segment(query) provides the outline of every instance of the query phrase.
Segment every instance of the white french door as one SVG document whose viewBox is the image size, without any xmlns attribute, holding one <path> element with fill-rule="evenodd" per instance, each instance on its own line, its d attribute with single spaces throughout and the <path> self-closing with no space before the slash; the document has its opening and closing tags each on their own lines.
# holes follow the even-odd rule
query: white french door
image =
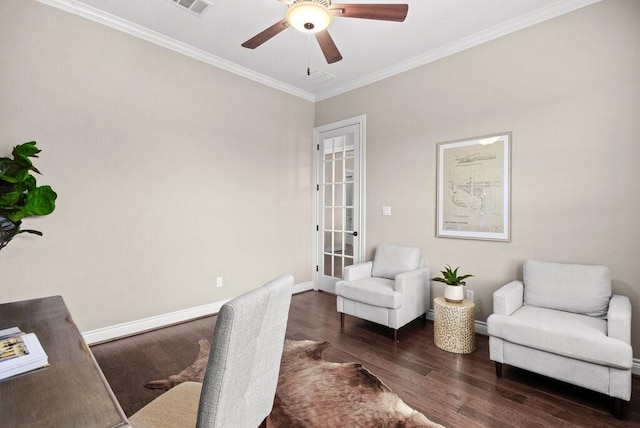
<svg viewBox="0 0 640 428">
<path fill-rule="evenodd" d="M 363 139 L 364 117 L 361 117 L 314 129 L 314 141 L 316 145 L 316 238 L 317 245 L 315 253 L 316 267 L 316 281 L 317 289 L 335 293 L 335 282 L 341 279 L 344 268 L 360 261 L 360 251 L 363 241 L 362 227 L 364 223 L 362 205 L 364 193 L 362 184 L 363 168 Z"/>
</svg>

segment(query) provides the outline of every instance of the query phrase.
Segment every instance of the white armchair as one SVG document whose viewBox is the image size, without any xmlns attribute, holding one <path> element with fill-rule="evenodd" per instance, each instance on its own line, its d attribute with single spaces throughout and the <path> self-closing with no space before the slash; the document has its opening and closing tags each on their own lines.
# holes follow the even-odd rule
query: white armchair
<svg viewBox="0 0 640 428">
<path fill-rule="evenodd" d="M 497 377 L 502 377 L 502 364 L 507 364 L 573 384 L 611 396 L 613 400 L 613 414 L 620 419 L 624 412 L 624 403 L 631 399 L 631 370 L 633 359 L 631 343 L 631 304 L 626 296 L 612 295 L 609 269 L 603 266 L 562 264 L 526 260 L 524 264 L 523 281 L 513 281 L 505 285 L 494 293 L 494 312 L 487 320 L 491 361 L 495 361 Z"/>
<path fill-rule="evenodd" d="M 411 321 L 426 314 L 430 304 L 430 270 L 424 266 L 424 260 L 418 248 L 383 244 L 379 244 L 376 249 L 374 260 L 345 267 L 342 281 L 336 282 L 337 309 L 341 316 L 341 325 L 344 325 L 344 315 L 346 314 L 387 326 L 394 329 L 394 340 L 397 341 L 397 330 Z"/>
</svg>

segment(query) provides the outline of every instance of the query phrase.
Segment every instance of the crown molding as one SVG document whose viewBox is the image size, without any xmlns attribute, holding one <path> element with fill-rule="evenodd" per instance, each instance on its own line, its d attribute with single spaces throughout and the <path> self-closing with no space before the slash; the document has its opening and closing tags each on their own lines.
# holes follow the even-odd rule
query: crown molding
<svg viewBox="0 0 640 428">
<path fill-rule="evenodd" d="M 370 74 L 362 78 L 322 93 L 316 94 L 315 101 L 322 101 L 410 70 L 433 62 L 490 41 L 573 11 L 597 3 L 603 0 L 561 0 L 553 4 L 517 18 L 479 32 L 395 65 Z"/>
<path fill-rule="evenodd" d="M 39 2 L 85 18 L 169 49 L 197 60 L 284 92 L 312 102 L 322 101 L 430 63 L 479 45 L 587 6 L 597 3 L 603 0 L 560 0 L 546 7 L 474 34 L 400 63 L 318 94 L 308 92 L 203 51 L 138 25 L 73 0 L 38 0 Z"/>
<path fill-rule="evenodd" d="M 39 2 L 79 16 L 147 41 L 164 47 L 197 60 L 284 92 L 312 102 L 316 102 L 314 94 L 308 92 L 282 82 L 216 56 L 131 22 L 99 10 L 90 6 L 71 0 L 38 0 Z"/>
</svg>

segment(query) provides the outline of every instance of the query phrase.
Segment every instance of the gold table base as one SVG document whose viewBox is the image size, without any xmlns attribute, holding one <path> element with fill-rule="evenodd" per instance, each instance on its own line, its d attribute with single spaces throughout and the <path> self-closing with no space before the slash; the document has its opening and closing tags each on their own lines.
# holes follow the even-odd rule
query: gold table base
<svg viewBox="0 0 640 428">
<path fill-rule="evenodd" d="M 464 300 L 460 303 L 454 303 L 448 302 L 442 297 L 434 298 L 434 310 L 435 314 L 434 325 L 434 342 L 439 348 L 452 353 L 468 354 L 475 350 L 475 304 L 468 300 Z"/>
</svg>

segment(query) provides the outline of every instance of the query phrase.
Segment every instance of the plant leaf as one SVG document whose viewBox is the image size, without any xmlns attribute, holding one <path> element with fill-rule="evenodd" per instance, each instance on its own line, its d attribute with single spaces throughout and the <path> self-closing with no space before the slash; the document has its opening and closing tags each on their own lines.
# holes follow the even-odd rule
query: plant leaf
<svg viewBox="0 0 640 428">
<path fill-rule="evenodd" d="M 27 169 L 31 169 L 33 165 L 29 157 L 37 157 L 37 155 L 40 151 L 36 146 L 36 141 L 31 141 L 14 147 L 12 153 L 15 162 L 22 167 Z"/>
<path fill-rule="evenodd" d="M 3 193 L 5 194 L 0 193 L 0 210 L 5 210 L 15 206 L 18 201 L 19 201 L 21 196 L 22 196 L 22 192 L 18 190 L 14 190 L 13 192 L 7 193 Z"/>
<path fill-rule="evenodd" d="M 55 202 L 57 195 L 50 186 L 46 185 L 46 186 L 37 187 L 28 193 L 26 200 L 24 209 L 27 216 L 34 215 L 47 215 L 54 211 L 55 207 Z"/>
<path fill-rule="evenodd" d="M 13 160 L 9 158 L 5 157 L 1 157 L 3 158 L 0 158 L 0 177 L 5 175 L 9 170 L 13 164 Z"/>
<path fill-rule="evenodd" d="M 8 161 L 11 163 L 6 163 L 3 159 L 0 163 L 3 163 L 0 167 L 0 180 L 11 183 L 19 183 L 25 180 L 29 175 L 29 169 L 21 167 L 17 164 L 10 160 Z"/>
<path fill-rule="evenodd" d="M 43 233 L 39 231 L 30 229 L 22 229 L 17 232 L 16 231 L 16 235 L 22 233 L 27 233 L 34 234 L 39 236 L 43 236 Z"/>
<path fill-rule="evenodd" d="M 28 175 L 25 179 L 21 184 L 21 187 L 25 190 L 30 191 L 34 190 L 37 186 L 36 179 L 32 175 Z"/>
<path fill-rule="evenodd" d="M 432 278 L 433 281 L 443 282 L 449 285 L 465 285 L 464 279 L 474 276 L 469 274 L 465 275 L 458 276 L 457 273 L 460 267 L 459 266 L 454 269 L 452 269 L 450 265 L 446 265 L 444 271 L 441 272 L 443 276 L 441 279 L 440 277 Z"/>
</svg>

